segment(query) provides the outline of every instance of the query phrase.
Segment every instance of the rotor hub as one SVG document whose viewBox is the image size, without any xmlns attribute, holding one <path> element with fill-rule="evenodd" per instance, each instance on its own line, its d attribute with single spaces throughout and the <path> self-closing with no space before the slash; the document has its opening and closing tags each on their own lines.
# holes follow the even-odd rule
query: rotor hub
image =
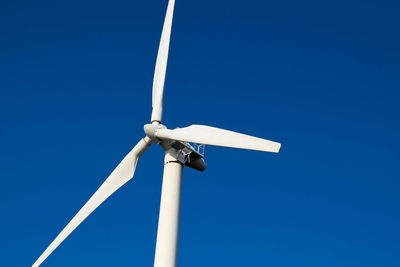
<svg viewBox="0 0 400 267">
<path fill-rule="evenodd" d="M 158 122 L 152 122 L 154 123 L 144 125 L 144 131 L 147 137 L 148 136 L 154 143 L 159 144 L 161 140 L 156 137 L 156 132 L 160 129 L 167 129 L 167 127 L 163 125 Z"/>
</svg>

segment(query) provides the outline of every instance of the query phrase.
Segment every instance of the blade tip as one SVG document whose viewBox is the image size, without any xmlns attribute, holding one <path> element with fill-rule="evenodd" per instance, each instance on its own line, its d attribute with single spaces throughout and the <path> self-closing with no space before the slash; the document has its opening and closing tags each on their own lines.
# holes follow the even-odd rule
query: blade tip
<svg viewBox="0 0 400 267">
<path fill-rule="evenodd" d="M 275 150 L 274 148 L 271 152 L 275 153 L 279 153 L 281 148 L 281 144 L 280 143 L 276 143 Z"/>
<path fill-rule="evenodd" d="M 279 143 L 277 143 L 277 147 L 275 153 L 279 153 L 281 148 L 281 144 Z"/>
</svg>

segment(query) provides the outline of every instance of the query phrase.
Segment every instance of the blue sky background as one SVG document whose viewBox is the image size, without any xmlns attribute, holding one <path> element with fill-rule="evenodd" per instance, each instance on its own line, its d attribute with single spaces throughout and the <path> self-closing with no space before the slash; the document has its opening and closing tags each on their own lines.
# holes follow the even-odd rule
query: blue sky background
<svg viewBox="0 0 400 267">
<path fill-rule="evenodd" d="M 193 124 L 205 124 L 238 131 L 282 142 L 281 154 L 275 154 L 210 147 L 206 149 L 207 170 L 203 173 L 184 169 L 178 266 L 326 266 L 400 266 L 400 200 L 399 133 L 400 7 L 397 1 L 295 1 L 177 0 L 166 84 L 164 123 L 171 128 Z M 0 1 L 0 162 L 1 169 L 0 206 L 0 246 L 2 266 L 30 266 L 100 185 L 119 162 L 144 134 L 142 126 L 150 120 L 152 76 L 167 1 L 6 1 Z M 102 205 L 50 256 L 43 266 L 152 266 L 153 261 L 161 186 L 163 153 L 161 148 L 153 145 L 139 162 L 135 177 Z"/>
</svg>

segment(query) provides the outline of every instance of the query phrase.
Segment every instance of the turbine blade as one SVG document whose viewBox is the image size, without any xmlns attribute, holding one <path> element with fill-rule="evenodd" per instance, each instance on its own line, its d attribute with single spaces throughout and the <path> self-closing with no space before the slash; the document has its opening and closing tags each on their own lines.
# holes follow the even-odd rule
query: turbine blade
<svg viewBox="0 0 400 267">
<path fill-rule="evenodd" d="M 161 122 L 162 118 L 163 104 L 163 99 L 165 78 L 167 66 L 169 47 L 173 16 L 175 0 L 170 0 L 168 6 L 165 19 L 158 52 L 155 69 L 153 81 L 152 101 L 152 105 L 153 109 L 152 111 L 151 122 L 156 121 Z"/>
<path fill-rule="evenodd" d="M 171 130 L 167 129 L 158 129 L 155 136 L 160 139 L 175 140 L 204 144 L 208 145 L 228 147 L 271 152 L 278 153 L 282 144 L 275 142 L 247 135 L 213 127 L 201 125 L 193 125 L 183 128 L 179 128 Z"/>
<path fill-rule="evenodd" d="M 84 220 L 100 205 L 112 194 L 132 178 L 137 164 L 138 159 L 150 145 L 149 139 L 145 138 L 140 141 L 120 163 L 117 167 L 87 202 L 72 219 L 42 254 L 32 266 L 37 267 L 63 242 L 80 223 Z"/>
</svg>

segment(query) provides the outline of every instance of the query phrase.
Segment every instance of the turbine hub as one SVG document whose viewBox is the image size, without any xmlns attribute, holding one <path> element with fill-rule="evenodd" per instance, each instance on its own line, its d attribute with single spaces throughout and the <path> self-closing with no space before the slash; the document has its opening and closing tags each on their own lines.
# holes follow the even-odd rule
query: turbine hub
<svg viewBox="0 0 400 267">
<path fill-rule="evenodd" d="M 156 137 L 156 133 L 158 130 L 159 129 L 166 129 L 166 127 L 164 125 L 160 124 L 157 122 L 152 122 L 154 123 L 144 125 L 144 131 L 146 134 L 154 143 L 159 144 L 161 140 Z"/>
</svg>

